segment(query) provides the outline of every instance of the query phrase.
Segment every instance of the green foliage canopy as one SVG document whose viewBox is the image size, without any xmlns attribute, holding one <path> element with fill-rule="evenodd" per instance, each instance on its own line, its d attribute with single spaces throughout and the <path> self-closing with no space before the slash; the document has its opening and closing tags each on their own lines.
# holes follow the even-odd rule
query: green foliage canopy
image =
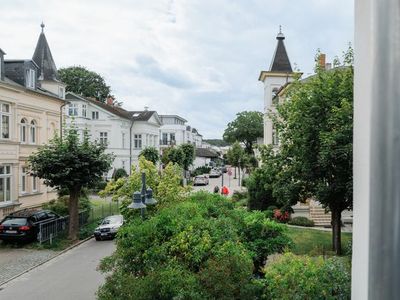
<svg viewBox="0 0 400 300">
<path fill-rule="evenodd" d="M 223 137 L 224 141 L 229 143 L 233 143 L 237 141 L 244 143 L 247 154 L 253 154 L 253 145 L 259 137 L 263 137 L 263 115 L 261 112 L 253 111 L 245 111 L 237 114 L 236 119 L 228 124 L 224 132 Z"/>
<path fill-rule="evenodd" d="M 83 188 L 93 188 L 102 178 L 103 174 L 109 170 L 113 159 L 113 155 L 105 153 L 105 146 L 97 142 L 91 142 L 88 133 L 84 132 L 82 142 L 77 132 L 76 128 L 65 129 L 64 140 L 57 136 L 47 144 L 39 147 L 38 151 L 32 154 L 28 159 L 32 174 L 44 180 L 44 184 L 60 189 L 68 189 L 70 197 L 69 204 L 69 214 L 70 218 L 69 227 L 69 238 L 74 240 L 77 239 L 78 229 L 78 200 Z"/>
<path fill-rule="evenodd" d="M 253 299 L 249 296 L 253 288 L 253 272 L 261 271 L 255 262 L 264 261 L 269 254 L 282 251 L 290 242 L 285 233 L 285 227 L 267 219 L 262 212 L 250 212 L 236 208 L 229 199 L 214 194 L 198 192 L 185 201 L 171 203 L 165 206 L 152 217 L 144 221 L 139 218 L 131 219 L 119 232 L 117 242 L 117 250 L 112 257 L 103 260 L 101 268 L 105 272 L 113 271 L 98 294 L 100 299 L 241 299 Z"/>
<path fill-rule="evenodd" d="M 159 155 L 158 150 L 154 147 L 147 147 L 141 151 L 139 155 L 139 156 L 143 156 L 146 160 L 153 162 L 154 165 L 156 165 L 160 158 Z"/>
<path fill-rule="evenodd" d="M 66 91 L 70 91 L 76 94 L 94 98 L 102 102 L 105 102 L 105 99 L 110 96 L 111 90 L 110 86 L 107 85 L 103 77 L 97 73 L 89 70 L 82 66 L 71 66 L 73 67 L 62 68 L 58 70 L 58 73 L 61 81 L 67 84 Z"/>
<path fill-rule="evenodd" d="M 280 139 L 280 155 L 282 159 L 281 171 L 278 175 L 277 190 L 286 195 L 286 199 L 293 204 L 300 199 L 314 197 L 332 212 L 333 238 L 333 248 L 340 254 L 340 237 L 341 211 L 352 208 L 352 161 L 353 99 L 353 52 L 350 47 L 345 54 L 343 65 L 337 59 L 333 69 L 326 71 L 317 67 L 317 73 L 303 81 L 297 80 L 290 85 L 287 95 L 288 100 L 277 107 L 278 112 L 274 120 Z"/>
</svg>

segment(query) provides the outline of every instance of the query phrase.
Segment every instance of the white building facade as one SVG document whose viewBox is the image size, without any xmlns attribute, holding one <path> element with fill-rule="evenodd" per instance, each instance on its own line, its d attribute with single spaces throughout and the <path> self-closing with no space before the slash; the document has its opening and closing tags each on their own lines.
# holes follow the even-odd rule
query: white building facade
<svg viewBox="0 0 400 300">
<path fill-rule="evenodd" d="M 276 99 L 279 99 L 278 94 L 287 84 L 294 80 L 295 73 L 293 72 L 290 61 L 285 48 L 284 41 L 285 37 L 281 31 L 277 34 L 277 45 L 271 64 L 269 71 L 261 71 L 259 78 L 259 81 L 263 82 L 264 86 L 264 144 L 277 146 L 279 142 L 270 114 L 276 112 L 275 103 Z"/>
<path fill-rule="evenodd" d="M 131 170 L 132 165 L 135 167 L 138 163 L 138 156 L 143 149 L 150 146 L 159 149 L 159 130 L 161 123 L 155 111 L 137 111 L 133 112 L 125 110 L 118 106 L 113 105 L 111 101 L 104 103 L 69 92 L 66 95 L 66 99 L 69 103 L 65 108 L 66 122 L 67 126 L 76 126 L 81 135 L 87 129 L 92 141 L 96 140 L 107 145 L 107 153 L 113 153 L 115 157 L 112 168 L 107 174 L 107 178 L 111 178 L 116 169 L 123 168 L 128 174 Z"/>
</svg>

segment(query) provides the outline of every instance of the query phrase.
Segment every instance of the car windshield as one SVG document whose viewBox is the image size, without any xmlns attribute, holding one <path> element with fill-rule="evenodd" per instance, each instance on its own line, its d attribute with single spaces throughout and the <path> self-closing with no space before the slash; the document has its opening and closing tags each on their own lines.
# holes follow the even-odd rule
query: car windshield
<svg viewBox="0 0 400 300">
<path fill-rule="evenodd" d="M 105 225 L 112 224 L 121 223 L 122 221 L 122 216 L 113 216 L 105 218 L 101 224 L 101 225 Z"/>
<path fill-rule="evenodd" d="M 8 217 L 0 224 L 3 225 L 17 225 L 22 226 L 27 224 L 27 218 L 16 218 Z"/>
</svg>

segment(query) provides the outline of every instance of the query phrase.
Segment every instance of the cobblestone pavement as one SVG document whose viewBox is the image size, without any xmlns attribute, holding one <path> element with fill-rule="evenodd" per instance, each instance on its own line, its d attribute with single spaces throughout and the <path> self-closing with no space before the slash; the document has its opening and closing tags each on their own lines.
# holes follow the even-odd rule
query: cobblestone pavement
<svg viewBox="0 0 400 300">
<path fill-rule="evenodd" d="M 0 248 L 0 285 L 7 280 L 20 273 L 57 255 L 58 252 L 50 250 L 36 250 L 32 249 L 10 248 Z"/>
</svg>

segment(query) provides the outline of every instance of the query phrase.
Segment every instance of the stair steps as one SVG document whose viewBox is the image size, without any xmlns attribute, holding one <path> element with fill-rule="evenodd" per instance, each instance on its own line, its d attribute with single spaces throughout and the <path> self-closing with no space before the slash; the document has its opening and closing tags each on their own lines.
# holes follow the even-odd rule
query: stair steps
<svg viewBox="0 0 400 300">
<path fill-rule="evenodd" d="M 331 226 L 331 212 L 325 213 L 325 209 L 321 207 L 312 207 L 311 205 L 310 210 L 310 219 L 314 221 L 315 226 L 322 226 L 326 227 L 327 226 Z"/>
</svg>

